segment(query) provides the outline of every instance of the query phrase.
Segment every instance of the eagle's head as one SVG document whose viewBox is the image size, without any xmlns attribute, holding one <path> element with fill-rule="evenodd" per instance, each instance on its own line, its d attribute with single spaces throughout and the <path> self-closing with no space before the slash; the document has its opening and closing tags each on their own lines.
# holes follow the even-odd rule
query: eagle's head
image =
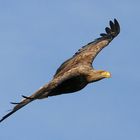
<svg viewBox="0 0 140 140">
<path fill-rule="evenodd" d="M 103 70 L 92 70 L 89 74 L 87 78 L 87 79 L 89 83 L 98 81 L 105 78 L 110 78 L 111 77 L 111 73 L 107 71 Z"/>
</svg>

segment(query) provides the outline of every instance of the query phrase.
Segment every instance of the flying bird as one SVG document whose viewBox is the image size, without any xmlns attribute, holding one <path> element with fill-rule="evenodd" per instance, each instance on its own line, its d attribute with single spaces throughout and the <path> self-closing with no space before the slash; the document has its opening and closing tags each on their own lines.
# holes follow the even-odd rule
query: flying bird
<svg viewBox="0 0 140 140">
<path fill-rule="evenodd" d="M 87 84 L 98 81 L 102 79 L 111 77 L 111 76 L 110 72 L 103 70 L 95 70 L 92 65 L 92 63 L 99 52 L 104 48 L 119 34 L 120 30 L 120 26 L 117 20 L 115 18 L 114 21 L 109 21 L 110 27 L 105 28 L 106 33 L 101 33 L 99 38 L 98 38 L 84 46 L 75 53 L 71 58 L 67 60 L 63 63 L 61 65 L 57 70 L 54 76 L 51 81 L 43 86 L 29 97 L 22 95 L 23 99 L 20 103 L 10 102 L 15 105 L 15 106 L 10 112 L 1 118 L 0 122 L 1 122 L 20 109 L 29 103 L 37 99 L 42 99 L 50 97 L 48 96 L 53 96 L 63 94 L 72 93 L 80 90 L 84 88 Z"/>
</svg>

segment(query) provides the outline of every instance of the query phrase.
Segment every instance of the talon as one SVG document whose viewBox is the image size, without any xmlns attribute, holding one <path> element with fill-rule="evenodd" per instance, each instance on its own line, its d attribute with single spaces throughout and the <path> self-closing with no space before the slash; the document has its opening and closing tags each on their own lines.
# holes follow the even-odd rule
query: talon
<svg viewBox="0 0 140 140">
<path fill-rule="evenodd" d="M 9 102 L 12 104 L 20 104 L 20 101 L 19 103 L 15 102 Z"/>
<path fill-rule="evenodd" d="M 33 98 L 26 96 L 22 95 L 23 98 L 27 99 L 31 99 L 32 101 Z"/>
</svg>

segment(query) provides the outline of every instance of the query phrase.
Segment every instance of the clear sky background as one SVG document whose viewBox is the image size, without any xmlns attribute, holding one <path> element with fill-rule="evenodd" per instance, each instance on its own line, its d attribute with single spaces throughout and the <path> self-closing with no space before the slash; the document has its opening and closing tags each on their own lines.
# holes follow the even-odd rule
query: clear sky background
<svg viewBox="0 0 140 140">
<path fill-rule="evenodd" d="M 39 101 L 33 102 L 17 112 L 9 118 L 0 124 L 0 139 L 5 140 L 56 140 L 140 140 L 140 80 L 140 46 L 139 42 L 140 38 L 140 1 L 138 0 L 91 0 L 61 0 L 57 1 L 51 0 L 5 0 L 0 2 L 0 117 L 6 114 L 8 109 L 11 109 L 13 106 L 9 104 L 10 101 L 17 102 L 21 100 L 21 95 L 30 95 L 40 87 L 50 81 L 56 70 L 61 63 L 73 55 L 79 48 L 98 37 L 101 32 L 104 32 L 104 28 L 108 25 L 109 20 L 118 19 L 121 26 L 121 34 L 111 42 L 109 46 L 102 51 L 95 60 L 94 65 L 95 69 L 103 69 L 112 72 L 112 79 L 105 79 L 96 83 L 91 84 L 79 92 L 72 94 L 53 97 Z"/>
</svg>

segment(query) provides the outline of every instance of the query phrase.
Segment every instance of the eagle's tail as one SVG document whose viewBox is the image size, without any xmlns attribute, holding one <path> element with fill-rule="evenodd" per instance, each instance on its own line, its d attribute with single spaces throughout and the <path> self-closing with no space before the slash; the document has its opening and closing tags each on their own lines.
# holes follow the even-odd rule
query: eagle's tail
<svg viewBox="0 0 140 140">
<path fill-rule="evenodd" d="M 44 94 L 46 91 L 46 87 L 45 86 L 41 88 L 29 97 L 22 95 L 22 96 L 24 99 L 20 102 L 19 103 L 11 102 L 11 104 L 15 104 L 15 106 L 9 113 L 2 117 L 2 119 L 0 119 L 0 123 L 1 122 L 7 118 L 20 109 L 31 102 L 37 99 L 39 99 L 40 95 L 41 97 L 43 93 Z"/>
</svg>

